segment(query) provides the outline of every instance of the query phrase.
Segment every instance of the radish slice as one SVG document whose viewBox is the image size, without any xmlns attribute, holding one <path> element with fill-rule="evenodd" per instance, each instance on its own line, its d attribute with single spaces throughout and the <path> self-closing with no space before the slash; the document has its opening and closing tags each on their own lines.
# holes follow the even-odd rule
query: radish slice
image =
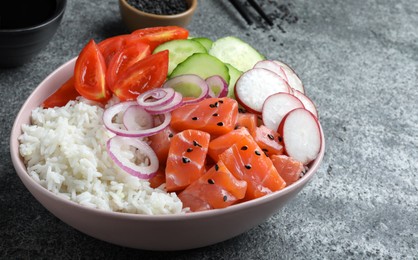
<svg viewBox="0 0 418 260">
<path fill-rule="evenodd" d="M 220 76 L 219 75 L 215 75 L 205 79 L 205 81 L 208 85 L 209 89 L 209 94 L 207 94 L 211 97 L 217 97 L 221 98 L 227 96 L 228 90 L 228 85 L 226 81 Z"/>
<path fill-rule="evenodd" d="M 285 72 L 283 68 L 277 63 L 273 61 L 269 60 L 264 60 L 257 62 L 254 66 L 254 68 L 263 68 L 271 71 L 275 73 L 287 81 L 288 80 Z"/>
<path fill-rule="evenodd" d="M 132 105 L 127 108 L 123 114 L 123 123 L 126 129 L 130 131 L 134 131 L 144 129 L 148 129 L 153 127 L 153 120 L 154 122 L 152 115 L 146 111 L 141 106 L 137 105 Z"/>
<path fill-rule="evenodd" d="M 286 81 L 275 73 L 271 71 L 265 69 L 259 68 L 255 68 L 247 71 L 240 76 L 236 83 L 235 90 L 235 96 L 237 100 L 245 109 L 249 111 L 257 114 L 261 114 L 264 101 L 271 95 L 280 92 L 289 93 L 289 86 Z"/>
<path fill-rule="evenodd" d="M 171 102 L 171 101 L 174 97 L 175 93 L 174 89 L 170 88 L 155 88 L 157 89 L 152 89 L 143 93 L 138 96 L 137 101 L 140 106 L 146 108 L 151 107 L 162 106 L 167 104 Z"/>
<path fill-rule="evenodd" d="M 300 100 L 303 104 L 305 108 L 306 109 L 312 113 L 317 119 L 318 117 L 318 113 L 315 105 L 311 99 L 301 92 L 295 89 L 292 94 Z"/>
<path fill-rule="evenodd" d="M 312 161 L 318 156 L 322 143 L 320 128 L 320 125 L 316 117 L 309 111 L 303 108 L 299 108 L 293 110 L 286 115 L 279 126 L 278 132 L 283 138 L 285 153 L 296 160 L 299 161 L 305 165 Z"/>
<path fill-rule="evenodd" d="M 151 114 L 158 114 L 170 112 L 176 108 L 182 105 L 183 101 L 183 97 L 180 93 L 176 92 L 175 91 L 174 97 L 170 102 L 162 106 L 154 107 L 148 107 L 144 109 Z"/>
<path fill-rule="evenodd" d="M 279 125 L 282 120 L 287 113 L 294 109 L 299 108 L 304 108 L 303 103 L 299 99 L 292 95 L 288 93 L 277 93 L 268 97 L 263 104 L 262 115 L 263 124 L 268 128 L 272 130 L 277 131 Z"/>
<path fill-rule="evenodd" d="M 129 107 L 133 106 L 137 106 L 137 101 L 131 101 L 129 102 L 122 102 L 112 106 L 108 108 L 104 111 L 103 118 L 103 122 L 106 128 L 110 131 L 118 135 L 128 137 L 142 137 L 149 136 L 155 134 L 164 129 L 168 126 L 171 120 L 171 113 L 164 113 L 164 121 L 160 125 L 150 128 L 146 129 L 128 130 L 120 127 L 120 124 L 114 123 L 114 117 L 120 113 L 124 113 Z"/>
<path fill-rule="evenodd" d="M 114 136 L 107 141 L 107 150 L 110 156 L 119 167 L 123 170 L 132 175 L 142 179 L 149 179 L 156 175 L 159 166 L 159 162 L 157 157 L 155 153 L 151 147 L 145 142 L 137 138 L 133 138 L 118 136 Z M 136 163 L 136 161 L 140 161 L 142 163 Z M 132 147 L 137 149 L 129 149 Z"/>
<path fill-rule="evenodd" d="M 182 103 L 193 103 L 198 102 L 204 99 L 208 95 L 209 91 L 209 87 L 207 83 L 200 76 L 193 74 L 183 74 L 185 75 L 180 75 L 172 78 L 168 80 L 164 83 L 163 88 L 173 88 L 177 92 L 181 93 L 185 97 L 192 97 L 192 99 L 187 98 Z"/>
<path fill-rule="evenodd" d="M 305 93 L 304 87 L 302 82 L 299 77 L 293 69 L 288 65 L 280 61 L 275 60 L 274 62 L 282 68 L 286 76 L 288 84 L 293 88 L 300 91 L 300 92 Z"/>
</svg>

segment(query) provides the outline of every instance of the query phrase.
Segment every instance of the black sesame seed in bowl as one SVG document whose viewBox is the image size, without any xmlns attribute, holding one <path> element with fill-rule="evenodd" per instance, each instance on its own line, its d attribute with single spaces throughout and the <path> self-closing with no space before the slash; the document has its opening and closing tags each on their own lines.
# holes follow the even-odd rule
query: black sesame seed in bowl
<svg viewBox="0 0 418 260">
<path fill-rule="evenodd" d="M 127 0 L 128 4 L 144 12 L 149 13 L 160 15 L 173 15 L 178 14 L 184 12 L 189 8 L 187 2 L 184 0 L 155 0 L 151 1 L 147 0 Z"/>
</svg>

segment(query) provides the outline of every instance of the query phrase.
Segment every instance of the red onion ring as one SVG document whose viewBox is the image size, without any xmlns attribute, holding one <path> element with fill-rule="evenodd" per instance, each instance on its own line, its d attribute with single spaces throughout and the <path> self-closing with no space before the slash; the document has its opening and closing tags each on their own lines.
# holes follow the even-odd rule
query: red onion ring
<svg viewBox="0 0 418 260">
<path fill-rule="evenodd" d="M 209 94 L 207 94 L 211 97 L 220 97 L 218 98 L 226 97 L 228 93 L 228 86 L 227 82 L 220 76 L 218 75 L 214 75 L 205 79 L 205 81 L 208 85 L 209 89 Z"/>
<path fill-rule="evenodd" d="M 123 117 L 123 123 L 126 129 L 130 131 L 140 130 L 153 128 L 154 124 L 153 121 L 153 116 L 145 110 L 145 109 L 138 105 L 132 105 L 127 108 L 124 112 Z"/>
<path fill-rule="evenodd" d="M 192 97 L 192 99 L 187 98 L 183 100 L 183 104 L 200 102 L 202 100 L 208 95 L 209 91 L 209 87 L 207 83 L 200 76 L 193 74 L 183 74 L 185 75 L 180 75 L 172 78 L 168 80 L 164 83 L 163 88 L 173 88 L 176 92 L 180 92 L 184 97 Z"/>
<path fill-rule="evenodd" d="M 167 104 L 171 102 L 174 97 L 175 93 L 174 89 L 170 88 L 155 88 L 157 89 L 152 89 L 141 94 L 137 97 L 137 101 L 140 106 L 146 108 L 151 107 L 162 106 Z"/>
<path fill-rule="evenodd" d="M 144 108 L 145 110 L 151 114 L 157 114 L 166 113 L 170 112 L 183 104 L 183 97 L 179 92 L 175 92 L 174 97 L 171 101 L 171 102 L 165 105 L 156 107 L 150 107 Z"/>
<path fill-rule="evenodd" d="M 117 124 L 113 122 L 113 118 L 118 114 L 127 111 L 128 107 L 137 105 L 137 101 L 131 101 L 129 102 L 122 102 L 112 106 L 108 108 L 104 111 L 103 118 L 103 122 L 106 128 L 110 131 L 118 135 L 128 137 L 143 137 L 152 135 L 166 128 L 169 124 L 171 120 L 171 113 L 164 113 L 164 121 L 159 125 L 152 128 L 147 129 L 131 130 L 121 129 Z"/>
<path fill-rule="evenodd" d="M 133 138 L 118 136 L 114 136 L 107 141 L 107 150 L 110 156 L 119 167 L 123 170 L 132 175 L 142 179 L 149 179 L 155 176 L 157 172 L 159 166 L 159 162 L 157 157 L 155 153 L 151 147 L 145 142 L 137 138 Z M 146 156 L 149 161 L 149 165 L 145 166 L 138 165 L 133 162 L 127 158 L 123 157 L 123 152 L 120 151 L 124 150 L 125 151 L 129 149 L 129 145 L 130 146 L 137 148 L 141 154 Z"/>
</svg>

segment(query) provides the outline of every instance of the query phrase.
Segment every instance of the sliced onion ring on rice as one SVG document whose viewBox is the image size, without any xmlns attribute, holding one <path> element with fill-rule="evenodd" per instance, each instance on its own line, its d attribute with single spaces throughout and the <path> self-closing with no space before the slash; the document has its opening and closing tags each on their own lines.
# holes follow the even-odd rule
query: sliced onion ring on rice
<svg viewBox="0 0 418 260">
<path fill-rule="evenodd" d="M 183 97 L 179 92 L 175 92 L 174 97 L 170 102 L 162 106 L 152 107 L 148 107 L 144 108 L 145 110 L 151 114 L 158 114 L 170 112 L 183 104 Z"/>
<path fill-rule="evenodd" d="M 137 98 L 138 105 L 145 108 L 163 106 L 171 102 L 175 96 L 175 92 L 174 89 L 170 88 L 155 88 L 157 89 L 152 89 L 145 92 L 139 95 Z"/>
<path fill-rule="evenodd" d="M 145 142 L 137 138 L 133 138 L 120 136 L 114 136 L 107 141 L 107 149 L 108 153 L 114 162 L 123 170 L 132 175 L 142 179 L 149 179 L 155 176 L 157 172 L 159 166 L 159 162 L 157 157 L 155 153 L 151 147 Z M 128 158 L 123 157 L 123 155 L 131 146 L 139 150 L 136 152 L 141 154 L 139 155 L 146 157 L 148 162 L 144 162 L 145 165 L 138 164 L 134 162 Z"/>
<path fill-rule="evenodd" d="M 138 102 L 134 101 L 127 102 L 122 102 L 112 106 L 108 108 L 104 111 L 103 118 L 103 122 L 106 128 L 110 131 L 118 135 L 128 137 L 144 137 L 152 135 L 157 133 L 165 129 L 169 124 L 171 120 L 171 113 L 164 113 L 164 121 L 159 125 L 151 128 L 145 129 L 129 130 L 120 128 L 119 125 L 113 122 L 113 118 L 118 114 L 122 112 L 123 113 L 131 106 L 136 106 Z"/>
<path fill-rule="evenodd" d="M 181 93 L 185 99 L 183 100 L 183 104 L 190 103 L 195 103 L 200 101 L 204 99 L 208 95 L 209 91 L 209 87 L 207 83 L 200 76 L 193 74 L 183 74 L 185 75 L 180 75 L 172 78 L 168 80 L 164 83 L 163 88 L 173 88 L 177 92 Z"/>
<path fill-rule="evenodd" d="M 131 131 L 147 129 L 153 128 L 154 124 L 153 116 L 145 110 L 145 109 L 138 105 L 132 105 L 127 108 L 123 114 L 123 123 L 127 130 Z"/>
</svg>

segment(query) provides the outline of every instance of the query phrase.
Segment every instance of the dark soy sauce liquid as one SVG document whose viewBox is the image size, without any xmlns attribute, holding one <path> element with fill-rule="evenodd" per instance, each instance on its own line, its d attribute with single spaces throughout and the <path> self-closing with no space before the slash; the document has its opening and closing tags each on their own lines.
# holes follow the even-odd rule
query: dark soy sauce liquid
<svg viewBox="0 0 418 260">
<path fill-rule="evenodd" d="M 0 0 L 0 29 L 20 29 L 38 25 L 46 21 L 53 16 L 56 10 L 56 0 Z"/>
</svg>

